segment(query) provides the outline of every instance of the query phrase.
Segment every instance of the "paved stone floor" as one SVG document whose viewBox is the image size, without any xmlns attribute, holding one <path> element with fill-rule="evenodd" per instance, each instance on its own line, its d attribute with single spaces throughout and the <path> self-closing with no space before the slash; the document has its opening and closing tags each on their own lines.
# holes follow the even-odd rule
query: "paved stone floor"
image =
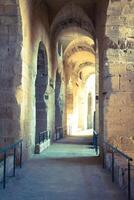
<svg viewBox="0 0 134 200">
<path fill-rule="evenodd" d="M 99 157 L 95 157 L 95 151 L 92 149 L 90 149 L 88 143 L 89 141 L 87 137 L 83 138 L 79 137 L 69 137 L 52 145 L 45 151 L 40 155 L 34 155 L 33 158 L 26 162 L 21 170 L 17 170 L 17 174 L 15 178 L 8 179 L 6 190 L 2 190 L 0 187 L 0 200 L 125 200 L 127 199 L 124 195 L 115 184 L 112 184 L 110 175 L 107 171 L 103 170 L 100 161 Z"/>
</svg>

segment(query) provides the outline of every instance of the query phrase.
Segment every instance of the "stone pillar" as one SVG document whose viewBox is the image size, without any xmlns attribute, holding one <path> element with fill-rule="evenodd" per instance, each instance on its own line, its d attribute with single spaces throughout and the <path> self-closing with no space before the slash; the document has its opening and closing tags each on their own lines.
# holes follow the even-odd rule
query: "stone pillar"
<svg viewBox="0 0 134 200">
<path fill-rule="evenodd" d="M 134 22 L 133 18 L 134 6 L 134 1 L 109 1 L 108 7 L 104 13 L 104 8 L 102 8 L 101 17 L 104 19 L 97 22 L 101 24 L 99 29 L 100 31 L 101 39 L 104 43 L 99 45 L 104 49 L 100 50 L 101 58 L 100 62 L 101 62 L 100 66 L 101 74 L 103 74 L 103 79 L 102 88 L 101 92 L 103 97 L 103 114 L 103 130 L 105 138 L 115 145 L 122 149 L 127 151 L 131 151 L 131 147 L 134 146 L 133 135 L 134 137 L 134 122 L 133 124 L 134 112 L 133 106 L 134 98 L 134 72 L 133 68 L 134 56 Z M 105 24 L 105 32 L 103 27 Z"/>
<path fill-rule="evenodd" d="M 0 146 L 4 146 L 11 143 L 15 142 L 20 137 L 20 106 L 17 101 L 17 96 L 16 91 L 18 86 L 19 86 L 21 79 L 20 80 L 21 74 L 21 58 L 20 54 L 21 50 L 21 25 L 20 23 L 18 13 L 19 15 L 18 7 L 16 1 L 8 0 L 1 0 L 0 3 Z"/>
</svg>

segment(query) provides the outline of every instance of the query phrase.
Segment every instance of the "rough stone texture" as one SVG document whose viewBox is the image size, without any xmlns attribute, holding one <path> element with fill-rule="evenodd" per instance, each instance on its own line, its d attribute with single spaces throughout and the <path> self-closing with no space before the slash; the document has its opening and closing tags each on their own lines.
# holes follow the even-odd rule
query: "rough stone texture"
<svg viewBox="0 0 134 200">
<path fill-rule="evenodd" d="M 0 97 L 1 95 L 0 104 L 0 126 L 1 130 L 0 137 L 0 145 L 5 145 L 9 143 L 12 143 L 19 138 L 24 138 L 24 146 L 25 152 L 29 152 L 33 151 L 35 144 L 35 108 L 35 83 L 37 67 L 37 56 L 39 44 L 40 41 L 43 41 L 47 50 L 48 62 L 49 73 L 49 77 L 51 77 L 51 71 L 50 67 L 51 63 L 48 52 L 49 47 L 48 30 L 46 32 L 46 26 L 48 29 L 47 11 L 45 14 L 44 13 L 44 6 L 42 7 L 35 1 L 32 3 L 26 1 L 8 0 L 0 1 L 0 56 Z M 53 125 L 54 117 L 52 116 L 53 110 L 48 110 L 50 118 L 48 123 L 48 127 L 52 133 Z M 49 88 L 49 98 L 48 103 L 50 106 L 52 101 L 54 99 L 53 94 L 53 89 Z M 43 14 L 47 16 L 42 21 L 41 17 L 41 13 L 40 9 L 43 9 Z M 30 9 L 33 12 L 30 16 Z M 42 35 L 42 31 L 44 31 L 44 35 Z M 37 13 L 33 11 L 38 10 Z M 52 100 L 50 100 L 51 96 Z"/>
<path fill-rule="evenodd" d="M 133 1 L 110 1 L 107 5 L 105 1 L 103 1 L 99 8 L 102 8 L 101 14 L 101 18 L 98 18 L 97 25 L 98 40 L 102 40 L 99 45 L 99 47 L 104 50 L 100 54 L 100 67 L 102 77 L 100 86 L 101 88 L 100 96 L 103 107 L 103 110 L 101 107 L 101 116 L 104 117 L 102 121 L 104 125 L 101 129 L 104 134 L 105 139 L 108 139 L 110 142 L 115 143 L 123 150 L 128 151 L 134 151 L 133 133 L 134 129 L 133 116 L 133 95 L 134 89 L 133 81 L 134 77 L 133 70 L 133 34 L 134 24 L 132 23 L 133 13 L 132 15 L 133 5 Z"/>
<path fill-rule="evenodd" d="M 0 105 L 0 127 L 2 131 L 1 130 L 0 137 L 0 146 L 3 145 L 13 142 L 18 138 L 19 138 L 20 132 L 20 125 L 19 121 L 20 117 L 20 108 L 17 102 L 16 97 L 15 91 L 17 86 L 20 82 L 20 81 L 21 80 L 17 81 L 18 77 L 19 74 L 17 73 L 15 69 L 18 68 L 21 63 L 19 60 L 20 58 L 20 45 L 21 35 L 19 31 L 20 23 L 19 19 L 18 18 L 18 8 L 16 4 L 16 1 L 9 0 L 7 1 L 1 1 L 0 4 L 0 47 L 1 45 L 0 52 L 0 94 L 1 98 Z"/>
</svg>

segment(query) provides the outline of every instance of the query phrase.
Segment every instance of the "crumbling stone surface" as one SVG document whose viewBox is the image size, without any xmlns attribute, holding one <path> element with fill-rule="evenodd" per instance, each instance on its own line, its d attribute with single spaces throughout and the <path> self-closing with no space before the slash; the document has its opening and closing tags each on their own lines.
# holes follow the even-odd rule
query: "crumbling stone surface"
<svg viewBox="0 0 134 200">
<path fill-rule="evenodd" d="M 108 141 L 115 147 L 116 147 L 124 152 L 130 153 L 134 153 L 134 137 L 130 136 L 118 136 L 120 135 L 116 136 L 117 135 L 109 137 Z"/>
<path fill-rule="evenodd" d="M 103 109 L 102 113 L 104 117 L 104 125 L 102 128 L 104 135 L 105 139 L 107 139 L 112 143 L 120 148 L 125 151 L 133 151 L 134 149 L 133 134 L 134 130 L 133 117 L 133 97 L 134 87 L 133 82 L 134 78 L 133 69 L 133 61 L 134 56 L 133 47 L 134 28 L 133 19 L 133 1 L 109 1 L 109 4 L 106 5 L 105 0 L 100 6 L 103 7 L 101 14 L 101 19 L 99 16 L 97 26 L 98 39 L 100 42 L 100 52 L 101 52 L 103 47 L 103 53 L 100 53 L 100 56 L 102 57 L 100 65 L 102 66 L 102 78 L 101 80 L 102 90 L 99 95 L 102 95 Z M 103 37 L 104 41 L 100 41 Z M 103 27 L 105 24 L 105 30 Z M 105 9 L 103 8 L 105 4 Z M 102 34 L 99 33 L 102 32 Z"/>
</svg>

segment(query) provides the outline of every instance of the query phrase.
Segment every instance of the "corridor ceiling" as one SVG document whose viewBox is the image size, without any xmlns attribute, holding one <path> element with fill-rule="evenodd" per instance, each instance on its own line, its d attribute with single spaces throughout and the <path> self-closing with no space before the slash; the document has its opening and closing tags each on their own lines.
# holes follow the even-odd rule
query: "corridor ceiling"
<svg viewBox="0 0 134 200">
<path fill-rule="evenodd" d="M 50 22 L 52 22 L 52 21 L 60 9 L 64 6 L 69 3 L 74 3 L 78 5 L 83 8 L 88 16 L 93 19 L 95 6 L 98 0 L 41 0 L 44 1 L 46 5 L 49 10 L 50 16 Z"/>
<path fill-rule="evenodd" d="M 94 10 L 96 5 L 97 0 L 44 0 L 48 9 L 50 24 L 51 25 L 50 32 L 52 44 L 60 43 L 62 47 L 63 53 L 63 60 L 65 72 L 68 83 L 70 79 L 77 85 L 85 83 L 91 74 L 95 74 L 95 34 L 94 23 L 95 14 Z"/>
</svg>

